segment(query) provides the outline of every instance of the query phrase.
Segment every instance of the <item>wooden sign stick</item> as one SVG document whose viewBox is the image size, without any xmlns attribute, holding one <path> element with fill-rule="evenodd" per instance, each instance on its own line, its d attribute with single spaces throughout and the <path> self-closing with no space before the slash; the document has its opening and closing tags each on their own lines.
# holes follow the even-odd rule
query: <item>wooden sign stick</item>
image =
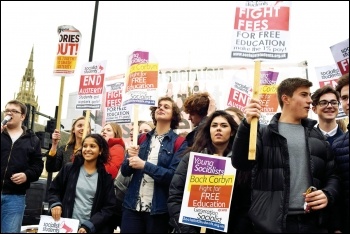
<svg viewBox="0 0 350 234">
<path fill-rule="evenodd" d="M 65 77 L 63 76 L 61 76 L 61 81 L 59 97 L 59 102 L 57 114 L 56 121 L 56 130 L 57 128 L 60 132 L 61 130 L 61 118 L 63 97 L 64 85 Z"/>
<path fill-rule="evenodd" d="M 258 119 L 259 118 L 253 118 L 250 125 L 250 134 L 249 147 L 249 151 L 248 160 L 255 160 L 256 152 L 257 133 Z M 261 61 L 255 61 L 254 72 L 253 92 L 252 98 L 255 99 L 259 99 L 259 95 L 260 77 Z"/>
<path fill-rule="evenodd" d="M 138 116 L 139 108 L 138 104 L 134 104 L 133 107 L 133 126 L 134 124 L 133 129 L 133 145 L 136 146 L 138 145 L 138 137 L 139 131 L 138 120 Z"/>
</svg>

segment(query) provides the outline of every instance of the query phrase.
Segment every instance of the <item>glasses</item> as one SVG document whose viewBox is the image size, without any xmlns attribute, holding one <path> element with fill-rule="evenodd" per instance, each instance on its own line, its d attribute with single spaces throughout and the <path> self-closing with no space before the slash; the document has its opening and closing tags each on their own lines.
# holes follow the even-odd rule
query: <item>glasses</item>
<svg viewBox="0 0 350 234">
<path fill-rule="evenodd" d="M 323 101 L 319 101 L 318 104 L 320 107 L 327 107 L 329 103 L 330 104 L 332 105 L 330 106 L 337 107 L 338 107 L 339 103 L 338 101 L 334 100 L 329 101 L 325 100 L 321 100 Z"/>
<path fill-rule="evenodd" d="M 346 95 L 340 97 L 342 101 L 346 102 L 347 100 L 348 102 L 349 97 Z"/>
<path fill-rule="evenodd" d="M 23 114 L 19 111 L 14 109 L 11 110 L 7 109 L 6 109 L 2 112 L 6 113 L 11 112 L 13 114 Z"/>
</svg>

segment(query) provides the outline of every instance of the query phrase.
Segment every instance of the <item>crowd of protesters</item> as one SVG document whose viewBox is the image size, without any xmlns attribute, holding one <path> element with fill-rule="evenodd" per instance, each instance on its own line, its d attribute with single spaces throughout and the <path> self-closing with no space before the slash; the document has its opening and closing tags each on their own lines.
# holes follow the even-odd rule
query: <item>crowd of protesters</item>
<svg viewBox="0 0 350 234">
<path fill-rule="evenodd" d="M 185 99 L 183 108 L 195 128 L 185 138 L 176 133 L 181 120 L 181 111 L 172 97 L 159 97 L 156 107 L 150 107 L 151 122 L 143 122 L 139 126 L 138 142 L 126 148 L 123 140 L 121 127 L 115 123 L 106 123 L 100 134 L 90 134 L 90 125 L 87 136 L 83 138 L 85 118 L 81 117 L 74 120 L 67 144 L 60 146 L 60 131 L 56 129 L 52 134 L 52 147 L 46 154 L 46 171 L 58 173 L 48 188 L 49 213 L 56 222 L 60 217 L 79 219 L 79 233 L 112 233 L 118 227 L 121 233 L 200 233 L 200 227 L 182 223 L 179 219 L 184 195 L 190 152 L 196 152 L 229 158 L 236 172 L 227 233 L 280 233 L 284 232 L 303 233 L 315 232 L 322 233 L 349 233 L 349 125 L 343 130 L 336 120 L 340 104 L 345 114 L 349 117 L 349 77 L 348 73 L 339 78 L 336 88 L 325 86 L 311 93 L 312 82 L 302 78 L 287 78 L 278 85 L 277 98 L 281 111 L 273 116 L 269 124 L 257 124 L 255 160 L 248 159 L 251 126 L 253 120 L 261 117 L 262 104 L 260 100 L 252 98 L 242 111 L 234 107 L 208 112 L 210 96 L 208 92 L 198 92 Z M 38 180 L 44 167 L 39 140 L 33 132 L 22 126 L 27 112 L 25 104 L 13 99 L 6 104 L 4 113 L 7 119 L 1 124 L 1 233 L 20 233 L 25 207 L 25 194 L 31 183 Z M 308 118 L 311 109 L 317 115 L 318 121 Z M 222 233 L 207 228 L 206 233 Z"/>
</svg>

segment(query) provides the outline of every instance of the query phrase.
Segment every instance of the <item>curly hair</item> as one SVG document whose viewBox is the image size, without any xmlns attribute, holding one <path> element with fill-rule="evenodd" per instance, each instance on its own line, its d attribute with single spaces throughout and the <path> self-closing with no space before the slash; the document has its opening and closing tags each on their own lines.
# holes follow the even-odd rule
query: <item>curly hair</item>
<svg viewBox="0 0 350 234">
<path fill-rule="evenodd" d="M 163 101 L 170 101 L 172 104 L 172 113 L 171 126 L 170 124 L 171 129 L 177 129 L 181 120 L 181 111 L 180 109 L 171 97 L 163 96 L 165 97 L 160 97 L 158 100 L 158 105 Z M 157 125 L 157 121 L 155 117 L 155 111 L 156 111 L 158 107 L 154 106 L 150 107 L 151 112 L 150 114 L 152 118 L 153 122 L 155 126 Z"/>
<path fill-rule="evenodd" d="M 184 111 L 188 114 L 196 113 L 200 116 L 202 117 L 207 116 L 210 102 L 209 93 L 207 92 L 201 92 L 194 94 L 186 98 L 183 105 L 184 109 Z"/>
</svg>

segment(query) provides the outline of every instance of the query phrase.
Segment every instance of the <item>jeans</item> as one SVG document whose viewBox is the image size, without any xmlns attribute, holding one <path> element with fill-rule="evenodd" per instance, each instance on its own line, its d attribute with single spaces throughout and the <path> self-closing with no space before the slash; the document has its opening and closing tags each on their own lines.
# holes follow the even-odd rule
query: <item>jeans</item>
<svg viewBox="0 0 350 234">
<path fill-rule="evenodd" d="M 26 199 L 25 195 L 17 195 L 5 194 L 1 194 L 1 233 L 20 233 L 25 209 L 25 205 Z"/>
<path fill-rule="evenodd" d="M 139 212 L 124 208 L 123 211 L 122 216 L 121 233 L 168 233 L 170 228 L 169 223 L 169 215 L 167 214 L 150 215 L 150 212 Z"/>
<path fill-rule="evenodd" d="M 322 227 L 318 224 L 318 216 L 312 213 L 308 214 L 290 215 L 287 216 L 286 223 L 287 229 L 287 233 L 327 233 L 327 229 L 326 229 Z"/>
</svg>

